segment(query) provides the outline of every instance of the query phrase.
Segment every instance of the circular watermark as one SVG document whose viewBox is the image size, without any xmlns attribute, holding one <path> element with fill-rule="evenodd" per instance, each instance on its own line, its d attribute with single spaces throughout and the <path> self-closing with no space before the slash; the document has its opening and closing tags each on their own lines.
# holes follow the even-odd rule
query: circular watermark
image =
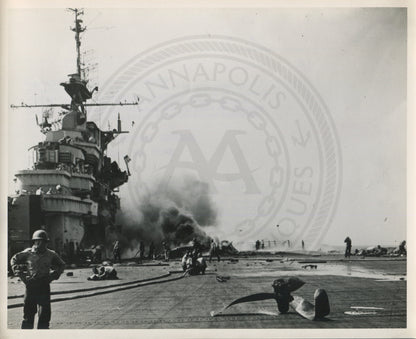
<svg viewBox="0 0 416 339">
<path fill-rule="evenodd" d="M 341 155 L 337 133 L 329 112 L 322 99 L 305 77 L 285 60 L 271 51 L 250 42 L 223 36 L 192 36 L 166 42 L 136 56 L 116 71 L 101 91 L 100 102 L 121 101 L 135 93 L 140 99 L 139 108 L 123 115 L 123 121 L 133 121 L 130 135 L 119 137 L 112 143 L 128 153 L 131 159 L 131 176 L 128 185 L 129 199 L 139 205 L 142 196 L 149 193 L 149 185 L 157 181 L 163 189 L 184 176 L 192 175 L 209 186 L 211 195 L 219 211 L 218 231 L 223 239 L 252 242 L 257 239 L 288 240 L 295 246 L 303 240 L 310 249 L 319 246 L 331 223 L 337 204 L 341 187 Z M 100 112 L 100 121 L 109 119 L 112 110 L 108 108 Z"/>
</svg>

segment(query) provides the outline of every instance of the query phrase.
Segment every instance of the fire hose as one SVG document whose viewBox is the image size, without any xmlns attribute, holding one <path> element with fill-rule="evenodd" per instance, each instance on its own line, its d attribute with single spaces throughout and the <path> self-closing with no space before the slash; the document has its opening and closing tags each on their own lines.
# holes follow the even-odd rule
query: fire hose
<svg viewBox="0 0 416 339">
<path fill-rule="evenodd" d="M 185 277 L 188 272 L 185 272 L 179 276 L 164 280 L 157 280 L 171 275 L 171 273 L 166 274 L 162 276 L 143 280 L 105 286 L 92 288 L 80 289 L 70 291 L 52 292 L 51 295 L 72 293 L 89 291 L 93 290 L 97 290 L 106 289 L 103 291 L 99 291 L 87 294 L 78 294 L 71 296 L 63 297 L 59 298 L 51 299 L 51 303 L 54 302 L 70 300 L 78 299 L 95 296 L 121 291 L 144 286 L 152 285 L 174 281 L 179 280 Z M 17 304 L 12 304 L 7 307 L 9 309 L 21 307 L 25 304 L 21 303 L 15 303 Z M 23 297 L 23 296 L 14 296 L 12 298 Z"/>
</svg>

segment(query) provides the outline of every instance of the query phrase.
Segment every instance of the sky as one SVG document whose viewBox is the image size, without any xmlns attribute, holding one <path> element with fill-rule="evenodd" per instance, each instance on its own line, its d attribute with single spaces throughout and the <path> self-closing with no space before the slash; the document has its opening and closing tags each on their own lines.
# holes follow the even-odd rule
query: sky
<svg viewBox="0 0 416 339">
<path fill-rule="evenodd" d="M 282 9 L 272 8 L 254 9 L 85 9 L 84 22 L 88 29 L 83 35 L 81 48 L 87 52 L 86 60 L 96 68 L 91 72 L 91 84 L 98 84 L 105 97 L 112 82 L 136 60 L 162 46 L 191 40 L 196 36 L 227 41 L 244 41 L 245 46 L 254 45 L 282 58 L 302 75 L 326 105 L 331 128 L 338 141 L 336 156 L 340 170 L 336 173 L 338 192 L 331 205 L 332 217 L 318 244 L 343 245 L 344 238 L 349 235 L 355 245 L 396 245 L 406 238 L 406 33 L 406 10 L 390 8 L 366 9 Z M 208 162 L 218 156 L 217 167 L 211 170 L 211 198 L 218 211 L 218 222 L 206 231 L 236 241 L 249 242 L 259 238 L 282 241 L 291 239 L 283 223 L 288 216 L 295 187 L 307 190 L 311 187 L 311 196 L 319 196 L 323 177 L 328 174 L 322 166 L 322 136 L 316 135 L 317 123 L 304 115 L 296 97 L 280 84 L 283 101 L 279 111 L 267 123 L 269 135 L 278 137 L 286 153 L 276 160 L 286 170 L 281 191 L 277 191 L 275 198 L 282 203 L 280 210 L 255 232 L 238 234 L 240 221 L 252 219 L 270 189 L 269 177 L 273 164 L 264 147 L 259 146 L 265 137 L 241 116 L 215 106 L 187 107 L 181 116 L 160 124 L 153 142 L 140 146 L 142 127 L 157 116 L 159 106 L 177 96 L 184 99 L 207 88 L 212 97 L 226 93 L 240 95 L 244 104 L 250 109 L 262 104 L 266 115 L 274 107 L 265 107 L 266 100 L 254 100 L 254 87 L 245 86 L 244 77 L 252 79 L 259 75 L 258 92 L 265 91 L 271 75 L 250 64 L 217 52 L 162 64 L 133 81 L 123 93 L 125 100 L 134 100 L 136 94 L 142 98 L 139 108 L 121 108 L 109 115 L 90 113 L 102 129 L 115 128 L 117 112 L 121 112 L 124 128 L 131 128 L 131 133 L 120 138 L 108 149 L 113 159 L 118 160 L 128 153 L 132 160 L 132 176 L 120 192 L 125 209 L 135 209 L 136 188 L 143 181 L 151 191 L 173 162 L 175 152 L 179 152 L 176 160 L 189 163 L 196 156 L 189 147 L 196 144 Z M 72 14 L 64 9 L 11 10 L 8 14 L 8 104 L 31 103 L 67 103 L 69 99 L 60 84 L 75 70 L 75 43 L 70 28 L 73 18 Z M 10 109 L 8 117 L 9 136 L 8 163 L 9 194 L 14 192 L 13 174 L 29 166 L 27 149 L 43 139 L 35 123 L 35 114 L 41 116 L 42 110 Z M 299 129 L 310 124 L 310 151 L 302 153 L 293 144 L 292 124 L 297 121 Z M 186 70 L 191 74 L 189 81 L 178 80 L 168 91 L 148 84 L 163 80 L 170 70 Z M 172 167 L 171 181 L 178 185 L 182 179 L 202 172 L 191 168 L 178 170 Z M 136 173 L 139 150 L 146 152 L 146 169 Z M 218 173 L 240 173 L 244 178 L 240 180 L 223 180 Z M 212 65 L 223 65 L 225 71 L 212 81 Z M 306 181 L 307 170 L 303 171 L 302 181 L 296 181 L 296 174 L 307 167 L 312 168 L 311 181 Z M 247 178 L 252 178 L 259 189 L 248 193 Z M 310 216 L 322 201 L 310 202 Z M 250 175 L 244 176 L 244 163 L 248 164 Z M 281 230 L 275 231 L 278 221 L 282 221 Z M 180 154 L 180 141 L 185 145 Z M 221 140 L 227 147 L 221 150 Z M 298 222 L 308 222 L 306 216 Z"/>
</svg>

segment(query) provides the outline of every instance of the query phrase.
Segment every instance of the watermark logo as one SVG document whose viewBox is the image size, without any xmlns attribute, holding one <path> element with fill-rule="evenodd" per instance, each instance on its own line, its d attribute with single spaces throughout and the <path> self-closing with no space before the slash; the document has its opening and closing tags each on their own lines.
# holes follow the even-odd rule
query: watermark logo
<svg viewBox="0 0 416 339">
<path fill-rule="evenodd" d="M 179 134 L 180 138 L 164 173 L 163 180 L 164 185 L 168 185 L 170 180 L 173 176 L 175 170 L 186 168 L 196 172 L 200 180 L 210 185 L 211 192 L 218 193 L 214 181 L 229 181 L 242 180 L 245 184 L 246 189 L 244 193 L 249 194 L 261 193 L 255 182 L 253 175 L 250 172 L 248 164 L 243 151 L 236 138 L 238 134 L 247 134 L 243 131 L 233 130 L 226 130 L 219 144 L 211 158 L 209 160 L 205 159 L 203 152 L 191 130 L 171 131 L 175 134 Z M 232 155 L 238 168 L 238 172 L 232 173 L 219 173 L 218 168 L 225 155 L 227 147 Z M 186 148 L 189 152 L 192 161 L 182 161 L 181 157 Z"/>
<path fill-rule="evenodd" d="M 220 222 L 217 226 L 219 235 L 229 240 L 252 241 L 257 239 L 288 240 L 295 246 L 303 241 L 311 248 L 319 246 L 330 225 L 336 208 L 341 187 L 341 156 L 337 133 L 329 112 L 322 99 L 307 79 L 284 59 L 273 52 L 250 42 L 224 36 L 192 36 L 164 43 L 136 56 L 120 68 L 110 79 L 102 91 L 100 100 L 121 100 L 133 94 L 140 96 L 139 109 L 123 115 L 123 121 L 134 121 L 130 135 L 117 138 L 112 144 L 129 154 L 132 160 L 131 167 L 132 175 L 128 184 L 129 198 L 139 205 L 142 195 L 147 193 L 152 182 L 158 181 L 167 186 L 186 175 L 191 175 L 209 185 L 211 194 L 219 209 Z M 95 114 L 97 120 L 106 121 L 112 112 L 108 109 Z"/>
</svg>

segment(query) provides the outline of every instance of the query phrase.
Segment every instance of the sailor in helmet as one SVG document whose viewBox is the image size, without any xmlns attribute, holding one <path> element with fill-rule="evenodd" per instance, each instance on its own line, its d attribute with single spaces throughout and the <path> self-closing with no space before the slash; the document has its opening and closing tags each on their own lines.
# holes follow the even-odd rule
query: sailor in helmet
<svg viewBox="0 0 416 339">
<path fill-rule="evenodd" d="M 53 280 L 57 280 L 63 272 L 65 267 L 65 263 L 56 252 L 47 248 L 47 242 L 49 241 L 48 234 L 43 230 L 37 230 L 32 235 L 33 246 L 22 251 L 14 255 L 11 260 L 11 266 L 15 275 L 20 277 L 26 286 L 24 301 L 22 329 L 33 329 L 35 315 L 38 310 L 38 320 L 37 329 L 48 329 L 51 317 L 50 292 L 50 284 Z"/>
</svg>

